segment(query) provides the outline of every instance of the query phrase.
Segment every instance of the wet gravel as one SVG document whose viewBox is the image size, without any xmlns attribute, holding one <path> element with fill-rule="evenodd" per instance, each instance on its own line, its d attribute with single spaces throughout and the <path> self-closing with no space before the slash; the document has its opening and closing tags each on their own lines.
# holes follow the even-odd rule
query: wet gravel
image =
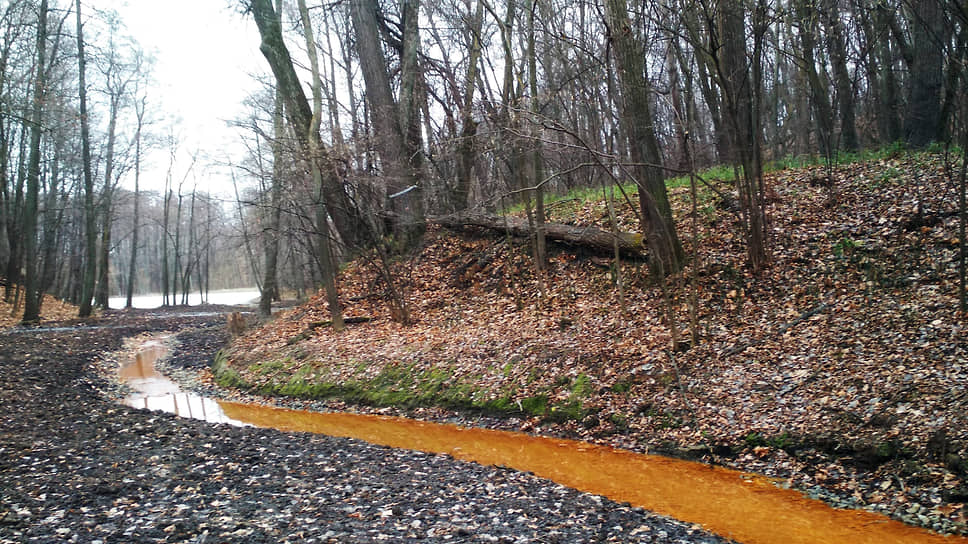
<svg viewBox="0 0 968 544">
<path fill-rule="evenodd" d="M 150 331 L 192 329 L 222 322 L 218 315 L 174 316 L 159 312 L 113 312 L 87 326 L 0 334 L 0 542 L 565 542 L 725 542 L 697 528 L 511 470 L 462 462 L 449 457 L 375 446 L 355 440 L 203 423 L 166 414 L 129 409 L 110 400 L 118 391 L 98 370 L 126 338 Z M 215 349 L 219 340 L 209 332 L 194 337 Z M 211 354 L 190 353 L 198 365 L 206 364 Z"/>
</svg>

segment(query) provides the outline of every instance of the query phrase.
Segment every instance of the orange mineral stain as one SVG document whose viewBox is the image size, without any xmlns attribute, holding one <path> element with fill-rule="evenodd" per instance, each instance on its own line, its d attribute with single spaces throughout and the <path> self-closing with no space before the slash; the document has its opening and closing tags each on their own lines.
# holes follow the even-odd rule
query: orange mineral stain
<svg viewBox="0 0 968 544">
<path fill-rule="evenodd" d="M 968 543 L 964 537 L 946 537 L 865 511 L 836 509 L 791 490 L 778 488 L 767 478 L 718 467 L 569 440 L 545 438 L 510 432 L 469 428 L 383 416 L 337 413 L 304 412 L 272 407 L 219 402 L 227 417 L 257 426 L 356 438 L 385 446 L 448 454 L 459 459 L 490 465 L 500 465 L 526 471 L 573 488 L 637 506 L 688 522 L 697 523 L 712 532 L 748 544 L 813 544 L 826 543 L 863 544 Z"/>
</svg>

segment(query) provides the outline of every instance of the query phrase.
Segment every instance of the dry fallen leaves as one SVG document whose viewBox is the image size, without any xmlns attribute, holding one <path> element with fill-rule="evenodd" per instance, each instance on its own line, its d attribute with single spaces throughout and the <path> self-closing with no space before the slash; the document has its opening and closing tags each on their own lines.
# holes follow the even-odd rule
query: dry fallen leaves
<svg viewBox="0 0 968 544">
<path fill-rule="evenodd" d="M 70 304 L 57 299 L 50 295 L 45 295 L 42 305 L 41 321 L 60 321 L 75 318 L 78 310 L 76 306 Z M 11 302 L 6 302 L 0 296 L 0 330 L 12 327 L 20 323 L 23 312 L 23 305 L 22 300 L 15 309 Z"/>
<path fill-rule="evenodd" d="M 286 382 L 296 373 L 311 381 L 347 383 L 370 379 L 391 368 L 417 375 L 443 370 L 449 376 L 442 385 L 471 384 L 477 395 L 506 396 L 517 402 L 539 394 L 560 401 L 576 398 L 593 413 L 581 422 L 564 422 L 556 430 L 638 449 L 669 441 L 678 444 L 748 444 L 754 448 L 746 464 L 773 463 L 768 469 L 797 478 L 802 486 L 821 479 L 832 488 L 853 489 L 860 477 L 881 493 L 862 497 L 868 502 L 890 494 L 897 503 L 914 490 L 876 484 L 893 481 L 905 455 L 920 461 L 904 476 L 936 490 L 964 485 L 959 477 L 945 479 L 945 455 L 968 461 L 968 352 L 963 317 L 956 314 L 956 202 L 939 155 L 920 154 L 834 168 L 835 198 L 814 180 L 826 175 L 817 169 L 789 170 L 769 175 L 773 266 L 760 277 L 752 277 L 745 265 L 744 247 L 732 212 L 718 208 L 711 193 L 701 205 L 697 294 L 701 343 L 682 353 L 669 354 L 670 330 L 661 290 L 650 282 L 643 263 L 623 263 L 625 314 L 621 312 L 614 265 L 608 269 L 570 248 L 554 248 L 546 275 L 548 298 L 542 301 L 526 246 L 484 232 L 454 233 L 432 229 L 420 254 L 396 268 L 416 322 L 407 328 L 391 321 L 383 284 L 372 267 L 354 262 L 340 277 L 346 315 L 374 318 L 340 333 L 319 326 L 303 341 L 286 344 L 314 323 L 329 319 L 322 295 L 237 340 L 231 356 L 240 370 L 257 361 L 290 361 L 275 372 L 249 372 L 245 377 L 255 383 Z M 818 449 L 848 446 L 872 463 L 805 471 L 802 458 L 775 459 L 787 440 L 811 440 Z M 600 202 L 551 208 L 551 220 L 608 227 Z M 691 270 L 668 285 L 679 330 L 688 331 Z M 687 252 L 691 254 L 688 190 L 679 188 L 671 193 Z M 620 224 L 634 225 L 634 218 L 625 210 Z"/>
</svg>

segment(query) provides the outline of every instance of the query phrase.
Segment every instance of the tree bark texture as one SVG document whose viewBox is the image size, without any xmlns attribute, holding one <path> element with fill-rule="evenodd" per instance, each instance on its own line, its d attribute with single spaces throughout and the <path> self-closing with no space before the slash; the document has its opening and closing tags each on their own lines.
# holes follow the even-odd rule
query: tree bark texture
<svg viewBox="0 0 968 544">
<path fill-rule="evenodd" d="M 84 181 L 84 214 L 85 236 L 85 254 L 83 276 L 81 287 L 81 298 L 79 306 L 79 317 L 89 317 L 92 312 L 92 306 L 96 275 L 97 240 L 93 174 L 91 160 L 89 119 L 87 105 L 85 45 L 83 35 L 81 0 L 76 0 L 76 27 L 78 55 L 78 72 L 82 165 Z"/>
<path fill-rule="evenodd" d="M 826 83 L 817 68 L 816 55 L 816 36 L 818 29 L 816 18 L 818 13 L 818 7 L 814 0 L 797 0 L 796 7 L 800 24 L 799 28 L 801 67 L 809 85 L 811 103 L 813 107 L 817 128 L 817 135 L 823 156 L 828 161 L 832 159 L 834 147 L 833 141 L 834 135 L 834 115 Z"/>
<path fill-rule="evenodd" d="M 261 286 L 259 310 L 263 318 L 272 315 L 272 301 L 279 297 L 277 282 L 277 274 L 278 262 L 283 179 L 285 170 L 283 166 L 283 152 L 282 139 L 285 134 L 284 118 L 285 112 L 284 98 L 278 87 L 274 90 L 273 127 L 273 140 L 271 144 L 273 166 L 269 202 L 269 209 L 267 215 L 268 226 L 264 233 L 266 240 L 264 246 L 264 259 L 265 263 L 263 280 Z M 282 0 L 276 0 L 275 9 L 277 16 L 281 15 Z"/>
<path fill-rule="evenodd" d="M 747 57 L 747 41 L 745 13 L 741 4 L 728 0 L 719 0 L 714 21 L 710 21 L 710 26 L 715 28 L 714 39 L 710 49 L 716 51 L 717 79 L 723 94 L 728 122 L 728 139 L 730 143 L 730 157 L 733 163 L 742 167 L 742 175 L 737 177 L 737 190 L 741 204 L 743 224 L 747 240 L 749 265 L 756 274 L 767 266 L 766 235 L 766 220 L 763 200 L 761 156 L 759 150 L 759 137 L 756 120 L 758 103 L 754 99 L 753 81 L 758 79 L 751 72 Z"/>
<path fill-rule="evenodd" d="M 25 307 L 22 322 L 29 323 L 39 321 L 40 302 L 38 295 L 40 279 L 38 275 L 39 256 L 37 238 L 39 185 L 40 171 L 41 138 L 44 106 L 46 95 L 46 52 L 48 9 L 48 0 L 41 0 L 38 13 L 36 48 L 37 47 L 35 74 L 31 109 L 29 154 L 26 179 L 27 189 L 25 197 L 24 224 L 24 258 L 25 270 L 24 285 Z"/>
<path fill-rule="evenodd" d="M 461 131 L 457 146 L 457 178 L 456 189 L 452 197 L 452 211 L 458 211 L 470 207 L 470 199 L 473 171 L 475 159 L 475 144 L 477 129 L 477 124 L 473 117 L 473 104 L 478 74 L 478 66 L 482 52 L 482 46 L 480 37 L 483 21 L 484 0 L 477 0 L 476 9 L 473 17 L 469 19 L 467 35 L 471 45 L 468 58 L 468 65 L 464 82 L 464 92 L 461 110 Z"/>
<path fill-rule="evenodd" d="M 912 3 L 913 15 L 910 22 L 912 38 L 911 49 L 913 64 L 908 65 L 911 72 L 911 91 L 908 108 L 904 123 L 904 129 L 907 141 L 915 147 L 922 147 L 933 141 L 937 141 L 942 136 L 940 110 L 945 48 L 943 43 L 945 35 L 944 31 L 943 10 L 939 0 L 921 0 Z"/>
<path fill-rule="evenodd" d="M 316 47 L 311 22 L 305 0 L 299 0 L 298 4 L 312 73 L 313 113 L 308 135 L 311 173 L 318 197 L 315 209 L 319 265 L 327 298 L 333 329 L 338 331 L 345 328 L 336 284 L 336 264 L 333 254 L 322 179 L 319 156 L 321 145 L 319 133 L 322 111 L 322 85 Z"/>
<path fill-rule="evenodd" d="M 605 0 L 605 10 L 609 33 L 617 65 L 618 77 L 621 90 L 620 97 L 621 122 L 624 126 L 629 142 L 630 158 L 635 165 L 633 170 L 639 189 L 640 206 L 642 210 L 643 230 L 648 240 L 652 273 L 661 276 L 676 272 L 681 268 L 683 255 L 681 244 L 678 238 L 665 186 L 662 159 L 649 100 L 652 91 L 645 72 L 643 51 L 632 29 L 625 0 Z"/>
<path fill-rule="evenodd" d="M 834 77 L 837 103 L 840 119 L 840 144 L 843 149 L 849 152 L 857 151 L 859 145 L 856 126 L 855 99 L 852 80 L 849 73 L 846 40 L 843 23 L 839 8 L 839 0 L 823 0 L 823 8 L 821 12 L 827 32 L 827 43 Z"/>
</svg>

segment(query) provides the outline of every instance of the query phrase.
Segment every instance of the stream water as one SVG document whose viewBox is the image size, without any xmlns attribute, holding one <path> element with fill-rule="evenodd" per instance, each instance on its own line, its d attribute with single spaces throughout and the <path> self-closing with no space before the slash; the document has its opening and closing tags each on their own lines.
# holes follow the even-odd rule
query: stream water
<svg viewBox="0 0 968 544">
<path fill-rule="evenodd" d="M 242 289 L 228 289 L 211 291 L 207 294 L 206 303 L 224 305 L 243 305 L 251 303 L 259 298 L 260 293 L 257 289 L 249 288 Z M 158 293 L 133 296 L 132 303 L 134 308 L 150 309 L 160 307 L 163 302 L 163 295 Z M 126 297 L 109 297 L 109 308 L 124 308 L 126 301 Z M 201 295 L 197 291 L 189 294 L 189 305 L 194 306 L 202 303 Z M 175 299 L 180 302 L 180 296 Z"/>
<path fill-rule="evenodd" d="M 121 378 L 136 391 L 123 402 L 132 407 L 166 411 L 212 422 L 310 432 L 360 439 L 380 445 L 445 454 L 486 465 L 500 465 L 531 473 L 573 488 L 637 506 L 682 520 L 699 524 L 710 531 L 746 544 L 837 544 L 910 544 L 931 543 L 968 544 L 968 537 L 945 537 L 865 511 L 836 509 L 789 489 L 783 489 L 767 478 L 723 468 L 574 441 L 537 437 L 519 433 L 471 428 L 392 417 L 343 413 L 320 413 L 222 401 L 182 392 L 175 383 L 156 371 L 153 363 L 166 352 L 164 337 L 146 341 L 134 357 L 121 368 Z"/>
</svg>

